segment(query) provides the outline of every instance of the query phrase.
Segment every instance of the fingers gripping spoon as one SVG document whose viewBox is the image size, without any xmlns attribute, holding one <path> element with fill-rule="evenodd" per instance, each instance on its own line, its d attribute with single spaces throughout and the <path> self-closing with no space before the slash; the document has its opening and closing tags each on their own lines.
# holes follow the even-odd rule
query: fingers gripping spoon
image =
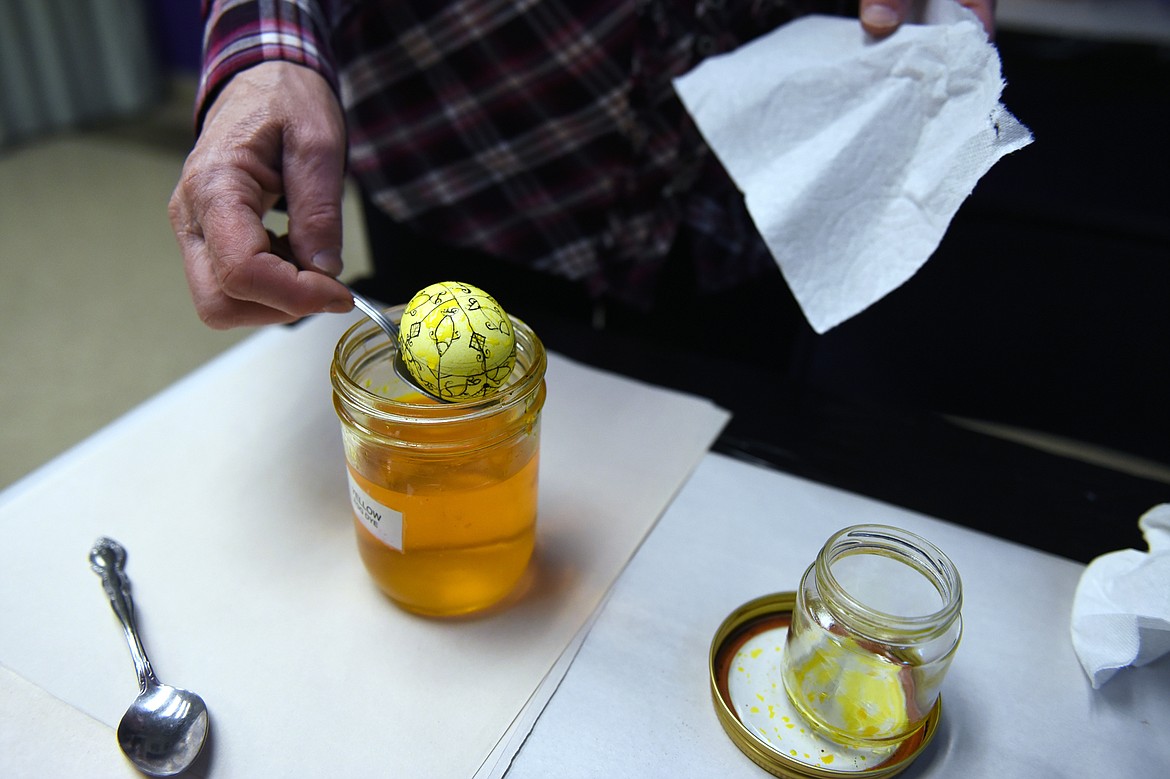
<svg viewBox="0 0 1170 779">
<path fill-rule="evenodd" d="M 117 729 L 118 742 L 124 753 L 139 770 L 151 776 L 173 776 L 188 768 L 198 755 L 204 743 L 209 727 L 208 713 L 203 700 L 195 693 L 161 684 L 155 676 L 138 634 L 129 581 L 124 572 L 126 552 L 116 541 L 102 537 L 96 542 L 89 556 L 92 569 L 100 576 L 111 605 L 123 626 L 138 676 L 140 693 L 123 717 Z"/>
</svg>

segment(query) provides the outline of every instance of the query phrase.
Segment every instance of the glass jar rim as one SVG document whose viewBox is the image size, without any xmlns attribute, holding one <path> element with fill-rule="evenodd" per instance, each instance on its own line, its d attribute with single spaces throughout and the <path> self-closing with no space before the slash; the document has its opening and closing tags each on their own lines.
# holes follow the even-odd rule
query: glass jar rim
<svg viewBox="0 0 1170 779">
<path fill-rule="evenodd" d="M 848 612 L 847 620 L 855 628 L 875 639 L 888 640 L 895 635 L 920 640 L 943 634 L 960 618 L 962 599 L 961 578 L 951 559 L 932 543 L 912 532 L 888 525 L 874 524 L 859 524 L 842 529 L 828 539 L 814 563 L 826 605 L 835 612 Z M 913 615 L 891 614 L 866 604 L 843 586 L 832 572 L 832 563 L 844 556 L 863 552 L 892 554 L 924 576 L 936 588 L 944 604 L 936 611 Z"/>
</svg>

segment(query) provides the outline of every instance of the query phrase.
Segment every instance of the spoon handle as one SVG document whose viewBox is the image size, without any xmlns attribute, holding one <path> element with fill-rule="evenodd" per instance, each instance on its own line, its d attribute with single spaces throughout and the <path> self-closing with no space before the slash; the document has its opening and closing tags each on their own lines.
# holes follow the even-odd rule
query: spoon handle
<svg viewBox="0 0 1170 779">
<path fill-rule="evenodd" d="M 119 543 L 110 538 L 102 537 L 97 540 L 89 555 L 92 570 L 101 577 L 102 583 L 113 610 L 122 624 L 138 676 L 140 691 L 145 692 L 149 682 L 157 682 L 139 636 L 136 624 L 130 582 L 124 571 L 126 552 Z"/>
<path fill-rule="evenodd" d="M 359 309 L 368 317 L 382 328 L 385 333 L 397 344 L 398 328 L 383 312 L 380 308 L 364 297 L 350 289 L 349 291 L 353 298 L 355 306 Z"/>
</svg>

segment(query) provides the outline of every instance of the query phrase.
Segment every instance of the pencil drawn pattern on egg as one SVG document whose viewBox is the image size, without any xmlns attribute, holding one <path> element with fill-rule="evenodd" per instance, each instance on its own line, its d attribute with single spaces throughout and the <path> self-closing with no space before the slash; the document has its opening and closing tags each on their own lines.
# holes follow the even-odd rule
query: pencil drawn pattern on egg
<svg viewBox="0 0 1170 779">
<path fill-rule="evenodd" d="M 472 285 L 456 282 L 440 282 L 421 289 L 408 303 L 402 316 L 399 344 L 406 365 L 412 376 L 431 393 L 448 400 L 464 400 L 484 397 L 497 391 L 506 381 L 515 365 L 515 338 L 508 315 L 491 295 Z"/>
</svg>

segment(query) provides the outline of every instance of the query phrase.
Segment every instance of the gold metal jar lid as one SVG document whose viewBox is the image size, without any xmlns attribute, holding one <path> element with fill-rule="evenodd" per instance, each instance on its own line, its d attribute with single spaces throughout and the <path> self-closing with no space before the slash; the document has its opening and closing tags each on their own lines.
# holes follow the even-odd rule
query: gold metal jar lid
<svg viewBox="0 0 1170 779">
<path fill-rule="evenodd" d="M 876 748 L 851 746 L 834 743 L 812 729 L 789 702 L 781 680 L 779 664 L 796 599 L 794 592 L 783 592 L 759 597 L 740 606 L 725 619 L 714 635 L 709 652 L 710 687 L 716 713 L 726 733 L 741 751 L 767 772 L 785 779 L 826 779 L 846 777 L 891 777 L 909 767 L 935 735 L 941 713 L 941 699 L 931 711 L 921 728 L 901 742 Z"/>
</svg>

